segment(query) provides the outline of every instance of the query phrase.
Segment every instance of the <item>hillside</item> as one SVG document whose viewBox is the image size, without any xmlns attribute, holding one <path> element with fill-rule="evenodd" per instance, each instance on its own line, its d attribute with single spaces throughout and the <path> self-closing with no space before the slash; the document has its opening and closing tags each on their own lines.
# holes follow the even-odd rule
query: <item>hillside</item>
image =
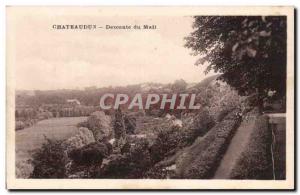
<svg viewBox="0 0 300 195">
<path fill-rule="evenodd" d="M 65 145 L 58 150 L 65 150 L 67 163 L 73 162 L 70 168 L 62 177 L 83 178 L 79 175 L 84 172 L 84 177 L 109 178 L 113 177 L 122 178 L 154 178 L 177 177 L 189 178 L 190 177 L 201 178 L 207 176 L 196 175 L 192 176 L 188 171 L 179 172 L 193 161 L 182 161 L 182 156 L 191 155 L 195 152 L 201 156 L 203 150 L 207 150 L 210 143 L 218 144 L 214 150 L 219 151 L 227 142 L 221 141 L 215 137 L 218 133 L 226 134 L 223 139 L 229 140 L 239 122 L 234 117 L 240 108 L 244 98 L 239 96 L 229 85 L 217 79 L 218 75 L 207 78 L 197 84 L 188 85 L 183 80 L 179 80 L 172 84 L 162 85 L 153 83 L 149 84 L 136 85 L 132 87 L 112 88 L 103 90 L 93 89 L 84 94 L 80 91 L 63 91 L 39 92 L 34 95 L 25 95 L 31 98 L 44 97 L 38 100 L 40 105 L 35 113 L 50 112 L 57 123 L 47 123 L 43 120 L 24 130 L 20 130 L 18 135 L 27 135 L 18 137 L 19 145 L 27 141 L 26 136 L 40 135 L 35 132 L 43 133 L 50 131 L 46 136 L 55 140 L 62 140 Z M 135 93 L 196 93 L 195 103 L 200 105 L 200 110 L 171 110 L 154 107 L 148 110 L 124 110 L 104 112 L 97 110 L 97 106 L 76 105 L 77 101 L 71 101 L 76 103 L 69 105 L 62 103 L 51 104 L 50 97 L 55 95 L 54 102 L 61 98 L 70 97 L 66 94 L 81 95 L 88 99 L 99 98 L 96 94 L 101 93 L 108 90 Z M 80 157 L 82 153 L 81 149 L 91 151 L 98 152 L 104 164 L 96 170 L 75 163 L 86 161 Z M 33 155 L 33 169 L 34 174 L 29 177 L 35 177 L 34 167 L 38 168 L 39 163 L 48 164 L 47 158 L 36 161 L 36 156 L 44 156 L 44 150 L 48 151 L 46 147 L 58 147 L 61 143 L 51 142 L 42 142 L 39 138 L 39 149 L 34 151 L 39 155 Z M 83 127 L 92 133 L 95 143 L 84 142 L 80 139 L 74 138 L 72 146 L 68 146 L 70 137 L 75 135 L 68 130 L 78 132 L 78 127 Z M 19 176 L 28 175 L 28 172 L 24 173 L 23 169 L 32 168 L 28 163 L 24 162 L 24 152 L 19 148 L 16 157 L 20 159 L 18 164 Z M 76 126 L 65 123 L 61 117 L 67 114 L 68 117 L 82 118 L 80 114 L 88 116 L 87 120 L 81 120 Z M 161 170 L 162 175 L 158 174 L 156 169 L 164 169 L 175 164 L 177 165 L 177 169 L 167 173 Z M 32 114 L 26 116 L 34 116 L 34 108 L 27 104 L 25 108 Z M 114 169 L 120 169 L 119 176 L 114 175 Z M 215 162 L 219 157 L 217 152 L 211 162 Z M 112 146 L 112 153 L 108 152 L 107 144 Z M 105 118 L 111 119 L 107 124 L 103 124 Z M 122 167 L 126 165 L 119 163 L 129 163 L 131 167 Z M 228 130 L 222 130 L 223 126 L 228 126 Z M 143 165 L 139 165 L 141 160 L 145 161 Z M 76 150 L 68 149 L 62 149 L 75 147 Z M 141 167 L 137 171 L 135 166 Z M 40 126 L 44 123 L 48 126 Z M 72 154 L 77 151 L 80 154 Z M 115 138 L 117 133 L 119 137 Z"/>
</svg>

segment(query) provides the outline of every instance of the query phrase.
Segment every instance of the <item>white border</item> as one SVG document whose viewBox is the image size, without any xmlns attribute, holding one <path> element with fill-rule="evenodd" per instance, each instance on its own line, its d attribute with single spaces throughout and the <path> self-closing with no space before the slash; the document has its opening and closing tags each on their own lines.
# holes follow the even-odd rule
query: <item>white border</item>
<svg viewBox="0 0 300 195">
<path fill-rule="evenodd" d="M 30 1 L 30 4 L 26 4 L 29 5 L 34 5 L 38 4 L 43 5 L 66 5 L 66 3 L 61 1 L 57 2 L 58 1 L 49 1 L 51 2 L 46 1 L 40 2 L 34 1 Z M 77 188 L 85 189 L 88 185 L 90 189 L 90 181 L 88 180 L 81 181 L 77 180 L 75 183 L 73 179 L 72 181 L 73 184 L 77 185 Z M 204 180 L 192 182 L 200 187 L 205 187 L 203 188 L 208 189 L 210 188 Z M 130 186 L 134 185 L 135 188 L 140 188 L 136 185 L 140 184 L 137 181 L 133 180 L 126 180 L 127 187 Z M 108 180 L 107 180 L 105 187 L 108 188 L 114 187 L 114 189 L 116 189 L 123 186 L 117 185 L 119 186 L 113 186 L 116 184 Z M 59 180 L 60 185 L 58 186 L 48 186 L 48 188 L 66 188 L 65 181 L 63 180 Z M 50 180 L 43 181 L 39 182 L 34 184 L 34 185 L 38 185 L 40 187 L 44 187 L 45 183 L 47 185 L 51 183 Z M 16 5 L 22 5 L 25 3 L 22 1 L 10 1 L 11 4 Z M 3 40 L 2 43 L 4 43 L 5 37 L 5 30 L 6 29 L 2 28 L 1 33 L 2 34 L 1 39 Z M 85 3 L 83 3 L 79 1 L 72 1 L 71 5 L 81 5 Z M 231 185 L 230 182 L 226 185 L 230 188 L 233 188 L 238 187 L 231 183 Z M 252 185 L 252 181 L 245 181 L 247 185 L 246 186 L 247 188 Z M 15 183 L 20 187 L 19 185 L 23 185 L 24 184 L 22 180 L 20 180 Z M 3 22 L 3 7 L 1 7 L 1 22 Z M 5 113 L 5 103 L 3 107 L 3 105 L 1 105 L 1 109 L 2 113 Z M 138 4 L 134 1 L 129 1 L 129 5 L 135 5 Z M 95 1 L 91 1 L 87 0 L 88 1 L 84 1 L 90 4 L 94 4 L 95 6 Z M 269 181 L 265 182 L 263 188 L 268 188 L 268 182 Z M 3 87 L 1 91 L 1 96 L 2 94 L 5 99 L 4 90 L 3 92 L 4 87 Z M 190 5 L 191 0 L 187 2 L 185 2 L 185 5 Z M 1 47 L 1 54 L 4 53 L 4 48 Z M 2 117 L 1 121 L 3 125 L 5 123 L 4 119 Z M 5 75 L 3 75 L 5 71 L 1 71 L 3 78 L 2 76 L 3 79 Z M 145 5 L 151 5 L 155 4 L 152 0 L 152 3 Z M 15 164 L 13 163 L 8 162 L 7 164 L 9 168 L 9 164 Z M 211 179 L 209 182 L 210 184 L 214 184 Z M 292 104 L 292 100 L 286 100 Z M 105 2 L 101 4 L 104 5 L 108 5 Z M 217 186 L 213 185 L 210 187 L 214 188 Z M 172 4 L 171 2 L 172 5 L 178 5 L 178 0 L 177 2 L 176 0 L 177 4 Z M 164 184 L 168 185 L 169 180 Z M 4 70 L 4 66 L 1 66 L 2 70 Z M 6 137 L 2 137 L 2 139 L 4 138 L 3 144 L 4 142 Z M 9 187 L 13 187 L 15 185 L 9 185 Z M 4 60 L 4 58 L 2 58 L 2 63 Z M 30 186 L 32 182 L 29 181 Z M 210 3 L 214 4 L 211 0 Z M 292 80 L 291 79 L 290 83 L 294 81 Z M 5 133 L 5 130 L 1 131 Z M 290 144 L 292 143 L 290 142 L 286 142 Z M 278 188 L 281 185 L 277 185 Z M 187 189 L 190 186 L 186 186 Z M 119 3 L 118 5 L 122 4 L 123 3 Z M 236 180 L 234 183 L 237 184 Z M 196 3 L 191 3 L 192 5 Z M 133 4 L 130 2 L 134 2 Z M 2 154 L 4 153 L 2 150 Z M 169 186 L 165 186 L 163 187 L 167 187 Z M 277 0 L 275 3 L 278 2 Z M 5 63 L 1 64 L 4 65 Z M 293 155 L 293 153 L 290 154 Z M 171 182 L 174 183 L 174 181 Z M 111 0 L 110 3 L 112 2 Z M 194 2 L 196 1 L 191 1 Z M 84 4 L 87 5 L 86 3 Z M 6 55 L 1 55 L 4 56 Z M 291 122 L 293 121 L 288 121 Z"/>
</svg>

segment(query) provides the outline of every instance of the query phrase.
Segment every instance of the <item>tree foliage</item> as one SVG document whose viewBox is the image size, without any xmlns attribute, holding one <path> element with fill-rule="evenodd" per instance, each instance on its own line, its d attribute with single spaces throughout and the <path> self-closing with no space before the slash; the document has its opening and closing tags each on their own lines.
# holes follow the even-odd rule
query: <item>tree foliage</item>
<svg viewBox="0 0 300 195">
<path fill-rule="evenodd" d="M 278 96 L 285 94 L 286 84 L 286 42 L 287 38 L 286 29 L 286 16 L 268 16 L 264 17 L 258 16 L 196 16 L 193 26 L 194 30 L 186 39 L 186 47 L 191 49 L 195 52 L 193 54 L 200 57 L 195 65 L 204 64 L 208 65 L 206 72 L 213 71 L 223 73 L 220 79 L 226 82 L 238 90 L 240 94 L 247 95 L 257 91 L 259 99 L 263 99 L 269 90 L 276 90 Z"/>
<path fill-rule="evenodd" d="M 62 146 L 62 141 L 51 140 L 47 138 L 46 137 L 46 141 L 42 146 L 42 147 L 38 149 L 34 152 L 32 161 L 31 162 L 34 168 L 32 173 L 29 178 L 65 178 L 66 176 L 66 171 L 65 167 L 66 161 L 66 157 L 64 152 L 64 148 Z"/>
<path fill-rule="evenodd" d="M 185 80 L 181 79 L 178 79 L 180 80 L 176 80 L 171 86 L 171 89 L 176 92 L 184 91 L 186 88 L 188 84 L 187 84 Z"/>
<path fill-rule="evenodd" d="M 118 140 L 123 137 L 125 137 L 126 133 L 125 127 L 124 116 L 121 109 L 119 108 L 115 113 L 114 128 L 113 126 L 114 130 L 114 137 Z"/>
</svg>

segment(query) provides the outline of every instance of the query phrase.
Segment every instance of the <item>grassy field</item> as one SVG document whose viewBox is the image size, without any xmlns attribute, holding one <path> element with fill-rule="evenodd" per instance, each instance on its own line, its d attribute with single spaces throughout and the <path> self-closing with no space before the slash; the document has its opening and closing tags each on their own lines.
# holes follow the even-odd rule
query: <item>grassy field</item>
<svg viewBox="0 0 300 195">
<path fill-rule="evenodd" d="M 41 121 L 34 125 L 30 127 L 26 128 L 22 130 L 16 131 L 16 165 L 21 164 L 31 157 L 32 150 L 39 148 L 45 140 L 45 135 L 47 138 L 59 140 L 65 139 L 74 135 L 78 132 L 78 128 L 75 126 L 80 122 L 85 121 L 87 117 L 67 117 L 65 118 L 54 118 Z M 24 165 L 19 165 L 22 166 Z"/>
</svg>

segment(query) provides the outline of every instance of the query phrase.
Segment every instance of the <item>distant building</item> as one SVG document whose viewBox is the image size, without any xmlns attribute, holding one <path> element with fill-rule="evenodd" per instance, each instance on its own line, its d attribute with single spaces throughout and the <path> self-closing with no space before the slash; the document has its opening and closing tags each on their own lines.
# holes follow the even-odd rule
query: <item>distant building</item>
<svg viewBox="0 0 300 195">
<path fill-rule="evenodd" d="M 67 99 L 67 103 L 74 105 L 80 105 L 80 101 L 76 99 Z"/>
</svg>

